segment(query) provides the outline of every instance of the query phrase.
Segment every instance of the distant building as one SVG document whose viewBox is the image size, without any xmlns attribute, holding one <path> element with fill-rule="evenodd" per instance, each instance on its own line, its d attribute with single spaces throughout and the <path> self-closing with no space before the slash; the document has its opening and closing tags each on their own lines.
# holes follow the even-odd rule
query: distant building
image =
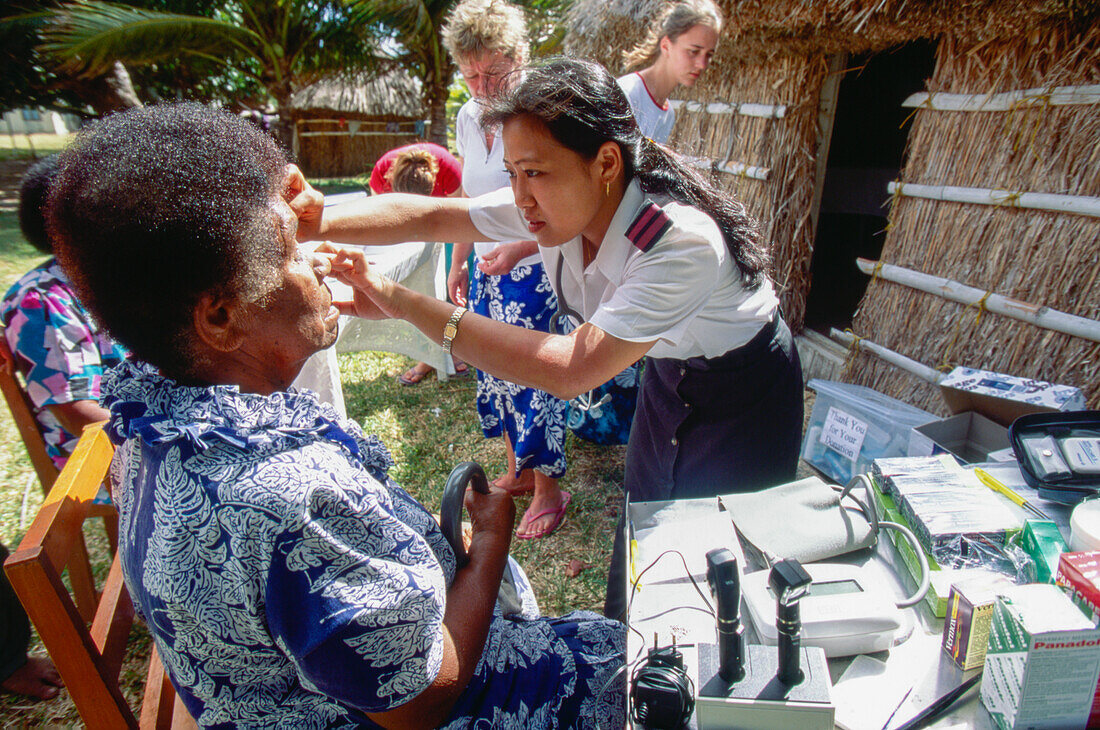
<svg viewBox="0 0 1100 730">
<path fill-rule="evenodd" d="M 369 171 L 377 159 L 389 149 L 425 139 L 427 112 L 423 103 L 420 81 L 400 69 L 377 77 L 332 77 L 317 82 L 293 94 L 289 114 L 294 122 L 294 152 L 299 165 L 308 176 L 317 177 L 360 175 Z"/>
<path fill-rule="evenodd" d="M 34 134 L 39 133 L 63 135 L 76 131 L 80 126 L 80 119 L 74 115 L 39 109 L 28 109 L 24 108 L 6 112 L 3 116 L 3 124 L 0 128 L 0 132 L 12 134 Z"/>
</svg>

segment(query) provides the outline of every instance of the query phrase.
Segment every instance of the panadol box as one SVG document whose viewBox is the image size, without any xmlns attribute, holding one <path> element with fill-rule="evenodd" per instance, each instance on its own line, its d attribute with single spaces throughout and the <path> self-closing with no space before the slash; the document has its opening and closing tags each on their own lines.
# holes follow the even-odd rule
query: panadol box
<svg viewBox="0 0 1100 730">
<path fill-rule="evenodd" d="M 1001 591 L 994 610 L 981 687 L 981 700 L 997 726 L 1003 730 L 1042 728 L 1083 728 L 1088 726 L 1097 681 L 1100 676 L 1100 629 L 1058 588 L 1048 583 L 1006 587 Z"/>
</svg>

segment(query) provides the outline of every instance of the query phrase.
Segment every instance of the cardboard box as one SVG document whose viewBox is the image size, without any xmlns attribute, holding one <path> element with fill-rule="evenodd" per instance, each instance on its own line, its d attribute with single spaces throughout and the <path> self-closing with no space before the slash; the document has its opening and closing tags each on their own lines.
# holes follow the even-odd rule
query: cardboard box
<svg viewBox="0 0 1100 730">
<path fill-rule="evenodd" d="M 1069 550 L 1056 523 L 1050 520 L 1026 519 L 1021 538 L 1020 546 L 1036 564 L 1036 582 L 1055 583 L 1061 555 Z"/>
<path fill-rule="evenodd" d="M 990 628 L 998 591 L 1014 584 L 1006 578 L 997 574 L 959 581 L 951 587 L 948 599 L 942 641 L 943 648 L 953 662 L 965 671 L 984 665 Z"/>
<path fill-rule="evenodd" d="M 1007 428 L 978 413 L 969 411 L 937 421 L 915 427 L 910 439 L 909 456 L 923 456 L 947 453 L 955 457 L 962 464 L 982 463 L 989 460 L 990 454 L 1010 447 Z"/>
<path fill-rule="evenodd" d="M 950 411 L 954 414 L 970 411 L 979 413 L 1007 428 L 1017 417 L 1030 413 L 1081 410 L 1086 407 L 1084 395 L 1079 388 L 964 367 L 957 367 L 939 383 L 941 394 Z"/>
<path fill-rule="evenodd" d="M 1059 559 L 1056 576 L 1056 584 L 1065 588 L 1080 608 L 1095 621 L 1100 617 L 1100 551 L 1090 551 L 1086 552 L 1064 552 Z"/>
<path fill-rule="evenodd" d="M 997 598 L 990 632 L 980 696 L 996 726 L 1004 730 L 1039 728 L 1083 728 L 1089 722 L 1097 680 L 1100 676 L 1100 632 L 1060 589 L 1047 583 L 1006 587 Z"/>
</svg>

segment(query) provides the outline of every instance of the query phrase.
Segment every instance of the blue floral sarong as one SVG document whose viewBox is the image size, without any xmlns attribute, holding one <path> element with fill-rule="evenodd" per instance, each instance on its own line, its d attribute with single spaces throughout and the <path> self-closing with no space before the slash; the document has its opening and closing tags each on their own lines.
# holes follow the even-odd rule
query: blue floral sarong
<svg viewBox="0 0 1100 730">
<path fill-rule="evenodd" d="M 485 438 L 499 437 L 507 433 L 515 451 L 517 475 L 521 469 L 534 468 L 552 478 L 561 477 L 567 471 L 564 450 L 567 402 L 538 389 L 524 387 L 495 377 L 478 370 L 477 410 Z M 557 302 L 541 262 L 536 264 L 516 266 L 510 273 L 499 276 L 487 276 L 475 266 L 471 302 L 473 311 L 496 320 L 548 333 Z"/>
</svg>

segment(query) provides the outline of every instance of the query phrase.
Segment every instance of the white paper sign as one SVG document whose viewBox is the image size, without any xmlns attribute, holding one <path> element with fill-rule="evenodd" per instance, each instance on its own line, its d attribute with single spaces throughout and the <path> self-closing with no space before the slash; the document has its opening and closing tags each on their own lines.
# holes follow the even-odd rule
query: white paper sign
<svg viewBox="0 0 1100 730">
<path fill-rule="evenodd" d="M 851 460 L 855 460 L 860 452 L 868 428 L 866 423 L 845 412 L 834 407 L 830 407 L 822 429 L 822 433 L 820 439 L 823 444 Z"/>
</svg>

